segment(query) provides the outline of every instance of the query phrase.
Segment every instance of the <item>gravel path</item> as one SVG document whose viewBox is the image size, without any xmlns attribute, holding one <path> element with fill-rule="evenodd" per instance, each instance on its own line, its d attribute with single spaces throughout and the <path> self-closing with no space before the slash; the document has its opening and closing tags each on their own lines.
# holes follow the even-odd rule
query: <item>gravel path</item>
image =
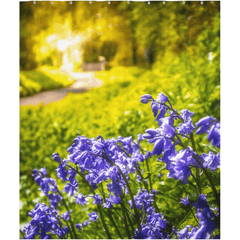
<svg viewBox="0 0 240 240">
<path fill-rule="evenodd" d="M 70 92 L 77 93 L 82 93 L 90 89 L 95 87 L 99 87 L 103 85 L 103 81 L 94 77 L 94 73 L 92 72 L 76 73 L 72 72 L 74 73 L 69 73 L 75 80 L 74 84 L 69 87 L 54 90 L 46 91 L 36 94 L 32 96 L 20 98 L 20 106 L 27 105 L 37 105 L 42 102 L 43 104 L 44 105 L 61 100 L 62 99 Z"/>
</svg>

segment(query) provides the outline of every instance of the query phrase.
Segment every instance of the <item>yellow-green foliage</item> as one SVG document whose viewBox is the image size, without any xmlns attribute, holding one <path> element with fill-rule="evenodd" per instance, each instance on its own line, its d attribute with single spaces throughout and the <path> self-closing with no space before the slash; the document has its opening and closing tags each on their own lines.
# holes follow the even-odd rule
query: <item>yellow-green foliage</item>
<svg viewBox="0 0 240 240">
<path fill-rule="evenodd" d="M 148 70 L 144 68 L 133 67 L 129 68 L 123 67 L 117 67 L 112 70 L 98 73 L 97 77 L 103 79 L 105 83 L 101 88 L 97 88 L 81 94 L 70 93 L 67 97 L 58 102 L 49 104 L 45 106 L 40 105 L 36 107 L 28 106 L 22 106 L 20 110 L 20 166 L 21 176 L 21 200 L 26 202 L 21 211 L 21 220 L 24 221 L 26 212 L 35 206 L 31 200 L 38 197 L 37 188 L 36 183 L 32 184 L 31 173 L 32 169 L 37 168 L 46 167 L 49 173 L 54 175 L 57 164 L 53 161 L 51 156 L 54 152 L 58 152 L 62 158 L 67 157 L 67 148 L 73 143 L 73 139 L 78 135 L 84 135 L 91 138 L 101 135 L 105 138 L 121 136 L 132 136 L 136 139 L 138 133 L 143 133 L 148 128 L 157 128 L 157 123 L 154 119 L 150 104 L 146 105 L 140 103 L 140 96 L 146 93 L 152 94 L 154 99 L 160 91 L 168 96 L 173 106 L 179 110 L 187 108 L 191 111 L 196 112 L 192 119 L 196 122 L 199 118 L 209 115 L 219 118 L 219 79 L 217 79 L 217 72 L 210 62 L 206 62 L 202 65 L 198 63 L 198 69 L 194 69 L 197 62 L 192 62 L 193 67 L 190 67 L 180 59 L 178 62 L 180 69 L 176 69 L 166 66 L 160 66 L 154 70 Z M 28 195 L 26 189 L 32 189 Z M 201 67 L 207 71 L 207 76 Z M 205 75 L 208 81 L 203 80 Z M 151 149 L 152 145 L 147 147 Z"/>
<path fill-rule="evenodd" d="M 74 79 L 66 73 L 62 72 L 62 71 L 53 67 L 49 67 L 43 66 L 36 69 L 37 70 L 25 71 L 20 71 L 20 97 L 24 97 L 29 96 L 42 91 L 54 89 L 64 87 L 70 86 L 74 81 Z"/>
</svg>

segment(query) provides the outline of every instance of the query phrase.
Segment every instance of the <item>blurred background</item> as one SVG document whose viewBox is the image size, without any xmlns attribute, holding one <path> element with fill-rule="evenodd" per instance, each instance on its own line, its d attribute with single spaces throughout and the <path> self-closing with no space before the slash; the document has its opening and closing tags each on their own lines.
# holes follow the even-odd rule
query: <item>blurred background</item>
<svg viewBox="0 0 240 240">
<path fill-rule="evenodd" d="M 173 106 L 178 110 L 187 109 L 195 113 L 193 119 L 196 121 L 203 116 L 210 115 L 220 120 L 220 1 L 207 1 L 202 5 L 199 1 L 187 2 L 151 2 L 130 2 L 113 1 L 109 5 L 107 1 L 80 2 L 74 0 L 71 5 L 68 1 L 49 3 L 51 2 L 20 2 L 20 82 L 19 89 L 21 99 L 44 91 L 68 87 L 75 83 L 76 77 L 91 71 L 93 78 L 103 80 L 103 86 L 79 93 L 70 93 L 62 100 L 45 105 L 41 103 L 35 106 L 29 105 L 20 106 L 20 223 L 28 221 L 28 213 L 34 206 L 36 202 L 42 200 L 43 196 L 39 196 L 38 188 L 31 176 L 31 169 L 46 167 L 50 176 L 55 177 L 55 170 L 58 166 L 52 159 L 52 154 L 58 152 L 62 158 L 67 157 L 67 149 L 77 135 L 84 135 L 88 137 L 96 137 L 101 134 L 104 138 L 133 136 L 137 140 L 137 133 L 143 133 L 148 128 L 156 128 L 157 124 L 154 120 L 150 107 L 139 102 L 141 95 L 148 93 L 156 97 L 158 92 L 162 92 L 168 96 Z M 173 209 L 171 217 L 177 221 L 181 214 L 169 203 L 168 209 Z M 205 145 L 207 139 L 200 139 Z"/>
</svg>

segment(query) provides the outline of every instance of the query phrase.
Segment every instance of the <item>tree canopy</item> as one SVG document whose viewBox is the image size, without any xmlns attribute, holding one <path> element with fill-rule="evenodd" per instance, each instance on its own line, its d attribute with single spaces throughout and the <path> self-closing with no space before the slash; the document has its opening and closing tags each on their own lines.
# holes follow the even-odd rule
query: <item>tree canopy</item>
<svg viewBox="0 0 240 240">
<path fill-rule="evenodd" d="M 189 47 L 199 47 L 199 36 L 206 31 L 214 31 L 214 16 L 219 15 L 220 9 L 220 2 L 205 2 L 203 6 L 197 2 L 187 2 L 183 4 L 179 2 L 168 2 L 165 5 L 160 2 L 152 2 L 149 5 L 145 2 L 131 2 L 131 5 L 126 2 L 115 1 L 108 5 L 107 2 L 94 2 L 90 4 L 87 2 L 73 2 L 73 5 L 68 2 L 54 2 L 54 5 L 47 2 L 37 2 L 37 4 L 32 4 L 32 2 L 20 2 L 20 66 L 22 70 L 33 69 L 42 65 L 54 65 L 58 66 L 63 63 L 58 59 L 62 58 L 63 51 L 59 45 L 68 43 L 67 47 L 71 46 L 71 55 L 75 50 L 76 62 L 75 67 L 79 68 L 83 61 L 90 62 L 94 62 L 99 60 L 99 56 L 104 56 L 111 66 L 151 65 L 160 59 L 167 53 L 172 53 L 179 54 L 185 51 L 189 51 Z M 220 38 L 220 30 L 214 32 L 214 38 Z M 208 54 L 210 45 L 206 46 L 205 50 Z M 74 62 L 73 57 L 71 57 L 71 62 Z M 213 37 L 209 40 L 214 41 Z"/>
</svg>

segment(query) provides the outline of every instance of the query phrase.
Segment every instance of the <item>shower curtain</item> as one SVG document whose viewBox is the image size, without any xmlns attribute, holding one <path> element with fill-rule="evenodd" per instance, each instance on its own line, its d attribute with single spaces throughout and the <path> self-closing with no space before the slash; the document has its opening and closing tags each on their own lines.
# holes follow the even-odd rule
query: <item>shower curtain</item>
<svg viewBox="0 0 240 240">
<path fill-rule="evenodd" d="M 220 1 L 41 1 L 20 1 L 19 103 L 20 182 L 20 238 L 108 239 L 137 238 L 182 238 L 220 238 Z"/>
</svg>

